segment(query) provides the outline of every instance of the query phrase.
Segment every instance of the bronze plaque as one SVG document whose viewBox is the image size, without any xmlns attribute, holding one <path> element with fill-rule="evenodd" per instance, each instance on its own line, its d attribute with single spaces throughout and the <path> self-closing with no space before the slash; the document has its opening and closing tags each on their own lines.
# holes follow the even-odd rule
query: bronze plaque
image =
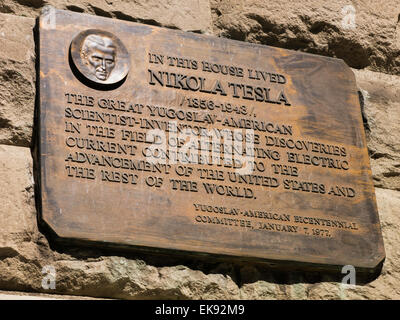
<svg viewBox="0 0 400 320">
<path fill-rule="evenodd" d="M 385 256 L 357 90 L 354 75 L 342 60 L 276 48 L 52 9 L 40 17 L 40 124 L 41 218 L 60 239 L 82 240 L 141 249 L 289 265 L 323 267 L 350 265 L 371 271 L 380 265 Z"/>
</svg>

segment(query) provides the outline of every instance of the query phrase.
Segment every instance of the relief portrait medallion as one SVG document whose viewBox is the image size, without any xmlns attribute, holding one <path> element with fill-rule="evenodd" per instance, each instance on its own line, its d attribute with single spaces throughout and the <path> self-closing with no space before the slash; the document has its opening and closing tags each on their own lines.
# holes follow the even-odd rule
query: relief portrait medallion
<svg viewBox="0 0 400 320">
<path fill-rule="evenodd" d="M 73 39 L 70 48 L 70 55 L 73 63 L 79 73 L 87 79 L 98 84 L 108 85 L 115 84 L 123 80 L 128 74 L 130 66 L 130 58 L 127 50 L 121 40 L 111 33 L 106 31 L 95 29 L 90 29 L 81 32 Z"/>
</svg>

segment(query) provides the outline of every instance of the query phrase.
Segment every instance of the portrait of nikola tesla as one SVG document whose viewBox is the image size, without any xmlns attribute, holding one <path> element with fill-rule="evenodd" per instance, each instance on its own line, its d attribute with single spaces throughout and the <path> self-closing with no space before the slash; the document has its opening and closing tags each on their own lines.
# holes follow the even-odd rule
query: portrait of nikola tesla
<svg viewBox="0 0 400 320">
<path fill-rule="evenodd" d="M 115 66 L 117 57 L 116 46 L 111 38 L 101 35 L 92 34 L 87 36 L 84 40 L 82 44 L 81 55 L 82 62 L 86 65 L 88 69 L 98 80 L 102 81 L 106 81 L 109 77 L 113 70 Z"/>
<path fill-rule="evenodd" d="M 70 46 L 70 61 L 72 71 L 77 78 L 88 86 L 99 85 L 104 89 L 111 88 L 116 88 L 109 85 L 122 85 L 126 78 L 130 69 L 130 55 L 127 49 L 120 39 L 108 31 L 96 29 L 89 29 L 79 32 L 72 40 Z"/>
</svg>

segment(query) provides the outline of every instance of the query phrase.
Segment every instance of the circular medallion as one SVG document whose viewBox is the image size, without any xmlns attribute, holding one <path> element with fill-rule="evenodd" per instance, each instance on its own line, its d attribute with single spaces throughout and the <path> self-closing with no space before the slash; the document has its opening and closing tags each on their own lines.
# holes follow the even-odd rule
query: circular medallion
<svg viewBox="0 0 400 320">
<path fill-rule="evenodd" d="M 127 76 L 130 66 L 130 58 L 127 50 L 119 38 L 109 32 L 96 29 L 90 29 L 81 32 L 73 39 L 70 48 L 70 53 L 73 63 L 78 71 L 86 78 L 96 83 L 103 84 L 116 84 Z"/>
</svg>

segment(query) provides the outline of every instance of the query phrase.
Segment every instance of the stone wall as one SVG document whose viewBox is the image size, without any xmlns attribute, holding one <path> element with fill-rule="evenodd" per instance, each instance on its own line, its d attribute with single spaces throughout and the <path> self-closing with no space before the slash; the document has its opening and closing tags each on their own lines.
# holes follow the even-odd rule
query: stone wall
<svg viewBox="0 0 400 320">
<path fill-rule="evenodd" d="M 0 0 L 0 99 L 0 290 L 13 291 L 13 295 L 24 292 L 64 295 L 134 299 L 400 299 L 400 214 L 400 2 L 396 0 L 341 0 L 328 2 L 319 0 L 290 1 L 232 0 L 168 0 L 164 1 L 128 0 L 96 0 L 92 1 L 72 0 Z M 387 256 L 382 272 L 375 280 L 349 288 L 344 288 L 330 276 L 317 273 L 280 273 L 256 266 L 151 256 L 123 252 L 119 253 L 90 248 L 66 248 L 54 247 L 37 227 L 31 150 L 35 94 L 35 41 L 34 30 L 35 20 L 44 4 L 51 4 L 57 8 L 195 32 L 341 58 L 353 69 L 359 86 L 378 205 Z M 42 289 L 42 268 L 51 265 L 56 271 L 56 289 Z M 353 6 L 356 21 L 343 20 L 342 8 L 349 4 Z"/>
</svg>

